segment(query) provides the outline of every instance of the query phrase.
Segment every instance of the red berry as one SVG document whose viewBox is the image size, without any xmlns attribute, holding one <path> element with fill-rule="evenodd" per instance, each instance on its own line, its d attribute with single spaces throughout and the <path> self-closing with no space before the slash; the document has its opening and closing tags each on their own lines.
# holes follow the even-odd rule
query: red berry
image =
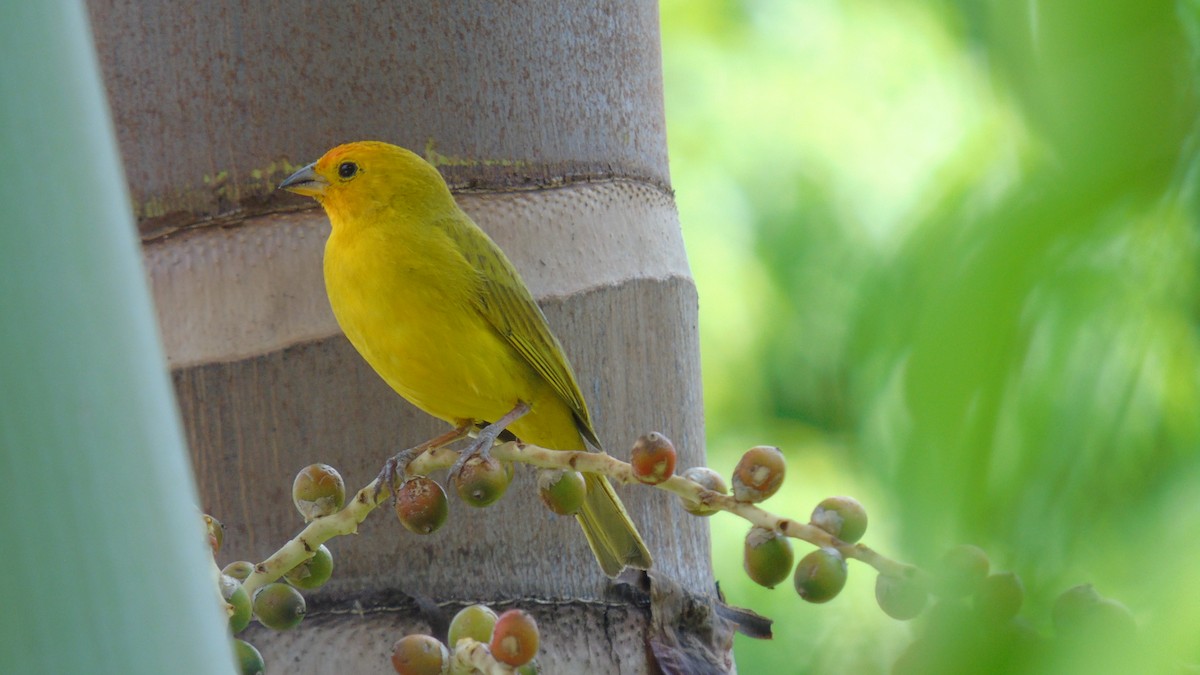
<svg viewBox="0 0 1200 675">
<path fill-rule="evenodd" d="M 510 666 L 521 666 L 532 660 L 538 651 L 539 636 L 537 625 L 532 616 L 522 610 L 512 609 L 500 615 L 495 625 L 489 649 L 495 659 Z"/>
<path fill-rule="evenodd" d="M 631 463 L 634 475 L 640 482 L 653 485 L 661 483 L 671 477 L 674 473 L 677 456 L 673 443 L 665 436 L 656 432 L 651 432 L 638 438 L 632 450 Z"/>
<path fill-rule="evenodd" d="M 398 518 L 405 527 L 416 534 L 429 534 L 440 528 L 444 523 L 448 514 L 448 502 L 445 492 L 437 482 L 424 476 L 415 476 L 406 480 L 397 491 L 395 502 L 395 511 Z"/>
<path fill-rule="evenodd" d="M 778 448 L 769 446 L 757 446 L 747 451 L 742 457 L 735 468 L 732 478 L 734 498 L 739 502 L 756 503 L 766 500 L 778 490 L 782 483 L 785 473 L 785 460 Z"/>
</svg>

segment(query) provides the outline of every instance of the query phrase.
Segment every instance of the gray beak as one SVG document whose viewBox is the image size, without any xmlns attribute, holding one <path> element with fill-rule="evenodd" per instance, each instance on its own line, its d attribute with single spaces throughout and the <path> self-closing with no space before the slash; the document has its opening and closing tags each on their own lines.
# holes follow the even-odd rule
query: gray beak
<svg viewBox="0 0 1200 675">
<path fill-rule="evenodd" d="M 315 198 L 323 194 L 329 183 L 325 178 L 315 171 L 315 162 L 300 169 L 287 178 L 277 188 L 298 194 Z"/>
</svg>

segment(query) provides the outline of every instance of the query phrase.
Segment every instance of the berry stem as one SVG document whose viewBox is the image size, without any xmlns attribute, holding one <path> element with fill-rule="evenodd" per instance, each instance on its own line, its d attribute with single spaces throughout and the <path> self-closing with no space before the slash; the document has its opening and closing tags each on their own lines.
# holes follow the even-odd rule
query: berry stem
<svg viewBox="0 0 1200 675">
<path fill-rule="evenodd" d="M 736 501 L 733 497 L 710 490 L 679 474 L 651 487 L 670 492 L 689 502 L 730 513 L 750 523 L 820 547 L 837 549 L 846 559 L 857 559 L 885 575 L 908 578 L 925 573 L 918 568 L 889 558 L 862 543 L 852 544 L 840 540 L 818 527 L 774 514 L 750 503 Z M 358 524 L 390 494 L 390 488 L 376 479 L 360 490 L 340 512 L 314 519 L 295 537 L 255 568 L 243 585 L 251 596 L 259 588 L 278 579 L 311 556 L 322 543 L 336 536 L 356 533 Z M 602 452 L 560 451 L 512 441 L 493 446 L 490 453 L 496 458 L 548 469 L 566 469 L 605 475 L 621 484 L 644 484 L 637 480 L 631 465 Z M 424 475 L 451 467 L 461 454 L 444 446 L 425 451 L 408 463 L 408 475 Z"/>
</svg>

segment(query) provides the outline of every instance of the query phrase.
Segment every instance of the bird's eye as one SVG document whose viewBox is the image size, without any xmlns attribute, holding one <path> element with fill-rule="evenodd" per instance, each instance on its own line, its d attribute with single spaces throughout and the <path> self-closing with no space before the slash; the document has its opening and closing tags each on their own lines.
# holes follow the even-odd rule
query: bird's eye
<svg viewBox="0 0 1200 675">
<path fill-rule="evenodd" d="M 349 179 L 356 175 L 358 171 L 358 165 L 353 162 L 342 162 L 338 168 L 338 175 L 343 179 Z"/>
</svg>

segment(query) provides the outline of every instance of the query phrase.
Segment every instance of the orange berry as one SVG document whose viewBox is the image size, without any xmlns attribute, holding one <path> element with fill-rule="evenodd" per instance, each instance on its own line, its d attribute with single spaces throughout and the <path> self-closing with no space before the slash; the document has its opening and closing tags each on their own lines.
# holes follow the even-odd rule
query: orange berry
<svg viewBox="0 0 1200 675">
<path fill-rule="evenodd" d="M 779 449 L 771 446 L 756 446 L 747 451 L 739 461 L 732 476 L 733 496 L 739 502 L 755 503 L 764 501 L 775 493 L 781 485 L 785 474 L 785 460 Z"/>
<path fill-rule="evenodd" d="M 651 432 L 638 438 L 633 447 L 631 455 L 631 463 L 634 475 L 641 483 L 656 485 L 670 478 L 674 473 L 677 457 L 676 451 L 672 442 L 665 436 L 657 432 Z"/>
<path fill-rule="evenodd" d="M 512 609 L 501 614 L 495 624 L 490 645 L 492 656 L 501 662 L 511 666 L 522 666 L 533 659 L 538 650 L 539 636 L 537 625 L 532 616 L 522 610 Z"/>
<path fill-rule="evenodd" d="M 417 534 L 429 534 L 440 528 L 444 523 L 448 515 L 448 502 L 445 492 L 437 482 L 424 476 L 415 476 L 405 480 L 397 491 L 394 505 L 396 514 L 401 523 L 410 531 Z"/>
</svg>

